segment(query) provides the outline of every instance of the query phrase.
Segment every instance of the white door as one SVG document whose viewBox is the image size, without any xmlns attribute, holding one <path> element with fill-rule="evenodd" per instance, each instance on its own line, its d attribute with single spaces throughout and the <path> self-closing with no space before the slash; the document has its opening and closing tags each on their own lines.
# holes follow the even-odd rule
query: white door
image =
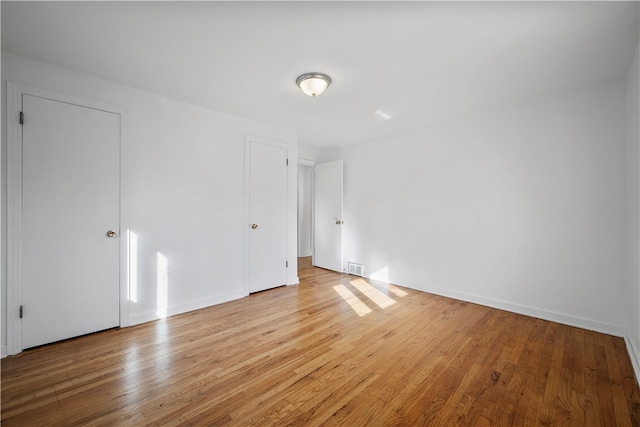
<svg viewBox="0 0 640 427">
<path fill-rule="evenodd" d="M 288 171 L 287 156 L 287 149 L 280 147 L 252 141 L 249 144 L 250 155 L 249 212 L 249 292 L 256 292 L 286 284 L 287 252 L 287 175 Z"/>
<path fill-rule="evenodd" d="M 343 217 L 343 161 L 339 160 L 321 164 L 315 165 L 314 243 L 313 265 L 335 271 L 342 272 L 342 239 Z"/>
<path fill-rule="evenodd" d="M 120 115 L 24 94 L 22 99 L 24 116 L 22 148 L 23 152 L 21 259 L 22 349 L 119 326 L 119 257 Z M 111 238 L 107 236 L 109 230 L 115 232 Z"/>
</svg>

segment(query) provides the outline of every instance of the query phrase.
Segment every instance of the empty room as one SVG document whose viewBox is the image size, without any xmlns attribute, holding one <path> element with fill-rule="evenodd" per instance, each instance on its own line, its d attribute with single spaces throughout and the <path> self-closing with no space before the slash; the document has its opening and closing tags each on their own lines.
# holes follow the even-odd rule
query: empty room
<svg viewBox="0 0 640 427">
<path fill-rule="evenodd" d="M 1 1 L 1 163 L 0 421 L 3 426 L 264 426 L 540 426 L 639 426 L 640 418 L 640 1 L 504 2 L 190 1 L 56 2 Z"/>
</svg>

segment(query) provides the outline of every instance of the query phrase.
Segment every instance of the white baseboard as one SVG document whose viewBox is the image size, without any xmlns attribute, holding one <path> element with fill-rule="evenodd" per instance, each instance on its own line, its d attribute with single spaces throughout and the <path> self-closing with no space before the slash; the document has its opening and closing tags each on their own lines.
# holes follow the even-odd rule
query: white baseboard
<svg viewBox="0 0 640 427">
<path fill-rule="evenodd" d="M 236 291 L 210 298 L 190 302 L 167 308 L 166 317 L 184 313 L 223 303 L 242 298 L 248 295 L 243 291 Z M 131 326 L 144 323 L 162 318 L 157 315 L 155 311 L 140 313 L 129 316 L 129 325 Z"/>
<path fill-rule="evenodd" d="M 7 345 L 4 345 L 0 346 L 0 358 L 4 358 L 7 357 L 8 354 L 7 349 Z"/>
<path fill-rule="evenodd" d="M 450 290 L 431 286 L 425 286 L 402 280 L 398 281 L 394 279 L 392 283 L 405 287 L 446 297 L 452 298 L 485 306 L 541 319 L 576 327 L 620 337 L 625 337 L 625 328 L 622 326 L 605 323 L 537 308 L 495 299 Z"/>
<path fill-rule="evenodd" d="M 640 352 L 635 342 L 631 338 L 629 329 L 626 329 L 624 337 L 627 350 L 630 358 L 637 382 L 640 383 Z"/>
</svg>

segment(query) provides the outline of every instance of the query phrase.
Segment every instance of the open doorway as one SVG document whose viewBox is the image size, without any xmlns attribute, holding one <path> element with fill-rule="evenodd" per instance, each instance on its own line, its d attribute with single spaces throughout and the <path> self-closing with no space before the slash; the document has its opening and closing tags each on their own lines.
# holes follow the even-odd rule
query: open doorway
<svg viewBox="0 0 640 427">
<path fill-rule="evenodd" d="M 297 172 L 298 182 L 297 188 L 298 190 L 297 211 L 298 225 L 298 269 L 311 266 L 313 250 L 313 184 L 314 162 L 306 160 L 299 159 Z"/>
</svg>

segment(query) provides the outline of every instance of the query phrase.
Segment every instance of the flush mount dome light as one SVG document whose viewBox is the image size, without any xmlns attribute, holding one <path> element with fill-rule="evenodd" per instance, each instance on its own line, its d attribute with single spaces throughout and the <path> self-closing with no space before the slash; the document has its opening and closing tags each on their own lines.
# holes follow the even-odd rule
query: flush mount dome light
<svg viewBox="0 0 640 427">
<path fill-rule="evenodd" d="M 302 75 L 297 78 L 296 83 L 301 89 L 304 93 L 310 96 L 315 97 L 323 93 L 330 84 L 332 79 L 327 75 L 322 73 L 316 72 L 306 73 Z"/>
</svg>

